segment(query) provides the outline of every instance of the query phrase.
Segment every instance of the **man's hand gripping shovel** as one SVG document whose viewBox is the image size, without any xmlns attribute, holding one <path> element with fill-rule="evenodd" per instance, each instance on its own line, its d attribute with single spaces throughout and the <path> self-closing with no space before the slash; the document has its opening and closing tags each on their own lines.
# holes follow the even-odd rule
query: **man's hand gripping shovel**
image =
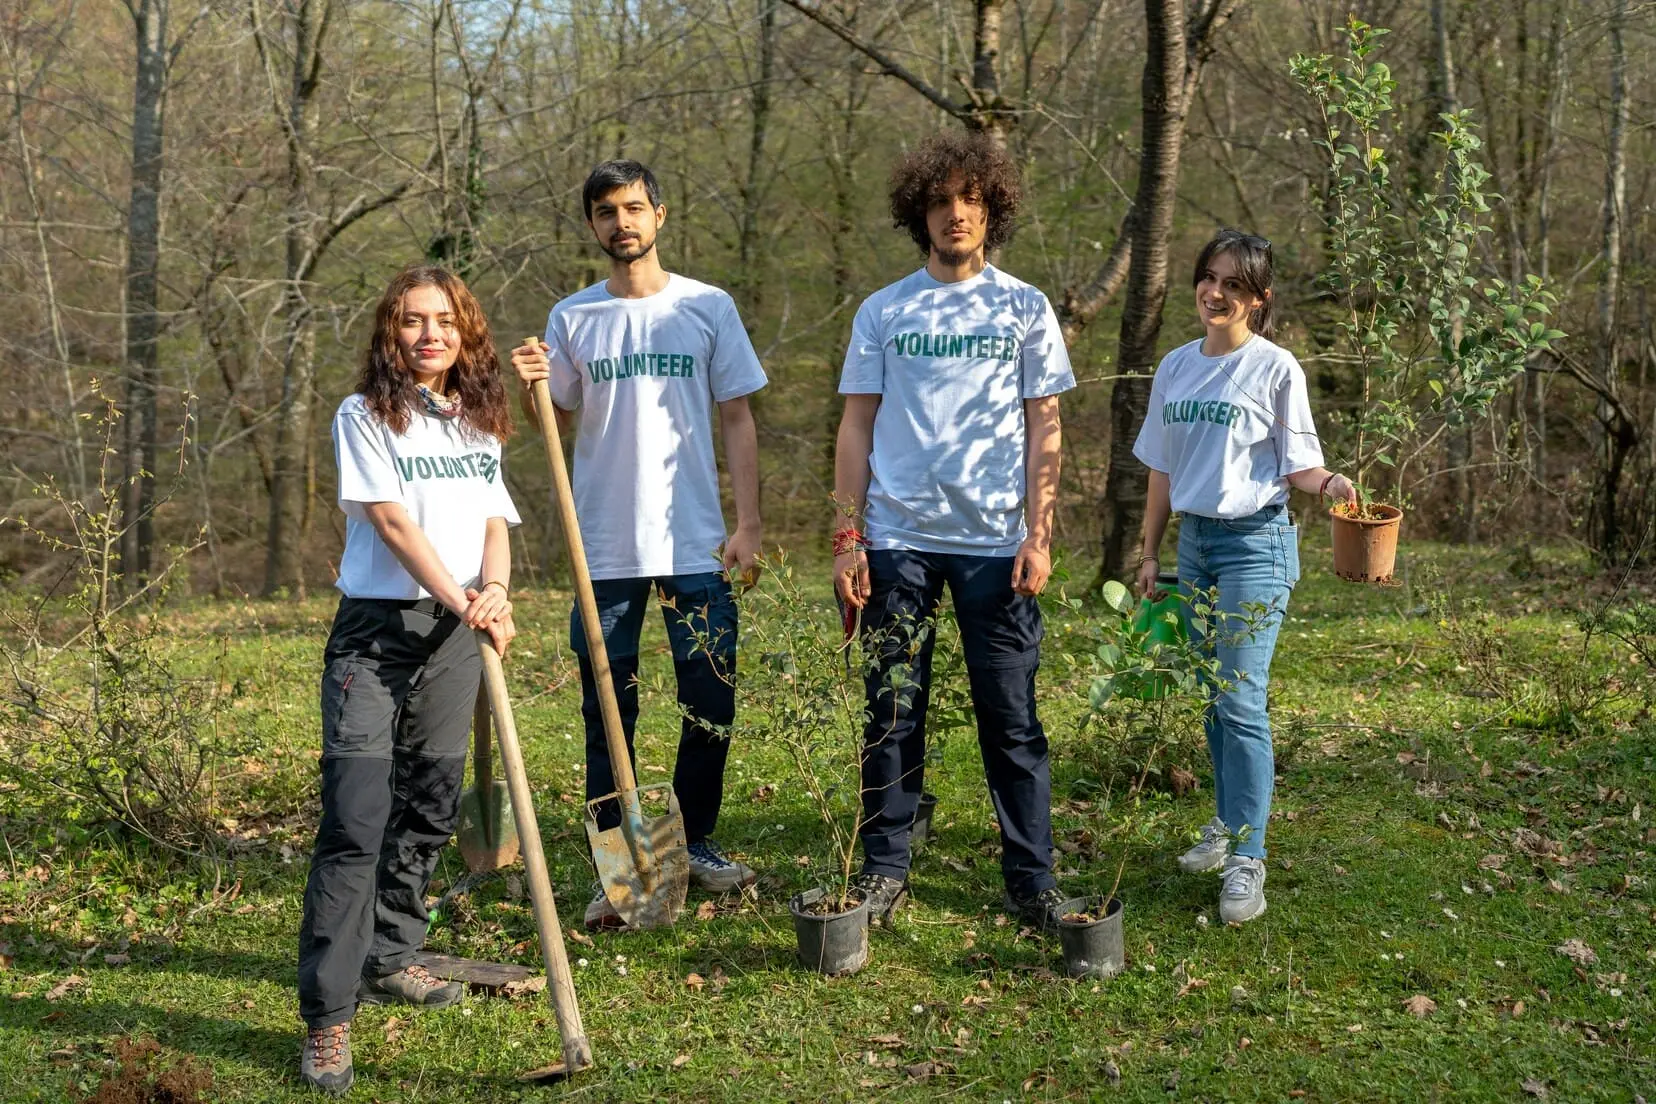
<svg viewBox="0 0 1656 1104">
<path fill-rule="evenodd" d="M 559 435 L 548 384 L 541 379 L 533 384 L 533 401 L 542 430 L 553 487 L 553 495 L 570 560 L 579 612 L 597 687 L 608 752 L 617 790 L 587 803 L 586 828 L 599 877 L 608 900 L 628 926 L 639 929 L 671 926 L 683 907 L 688 892 L 689 870 L 686 834 L 677 798 L 668 785 L 652 786 L 645 791 L 666 805 L 664 815 L 646 817 L 627 747 Z M 619 827 L 599 828 L 599 810 L 612 802 L 620 806 Z M 532 336 L 525 344 L 539 343 Z"/>
</svg>

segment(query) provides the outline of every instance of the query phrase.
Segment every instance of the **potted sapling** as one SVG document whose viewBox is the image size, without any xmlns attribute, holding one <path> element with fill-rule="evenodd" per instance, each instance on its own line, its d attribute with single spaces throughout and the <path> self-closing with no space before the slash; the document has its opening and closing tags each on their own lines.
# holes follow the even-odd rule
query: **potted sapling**
<svg viewBox="0 0 1656 1104">
<path fill-rule="evenodd" d="M 866 900 L 852 883 L 862 814 L 861 782 L 865 712 L 863 677 L 869 662 L 845 637 L 834 609 L 806 597 L 791 563 L 783 556 L 767 564 L 760 582 L 743 596 L 744 652 L 758 657 L 759 672 L 742 680 L 743 701 L 731 734 L 780 747 L 792 768 L 794 780 L 819 824 L 816 853 L 806 858 L 816 882 L 789 900 L 801 966 L 833 977 L 854 973 L 867 964 L 869 952 Z M 914 692 L 901 664 L 890 675 L 894 695 Z M 918 643 L 927 630 L 923 624 L 911 628 L 909 638 Z"/>
<path fill-rule="evenodd" d="M 1122 854 L 1107 892 L 1078 895 L 1060 905 L 1058 931 L 1067 975 L 1073 978 L 1108 979 L 1124 968 L 1124 903 L 1118 893 L 1130 839 L 1147 834 L 1149 825 L 1139 813 L 1143 789 L 1167 751 L 1177 748 L 1195 754 L 1202 741 L 1202 719 L 1215 694 L 1229 687 L 1210 642 L 1225 634 L 1251 634 L 1267 610 L 1253 604 L 1234 614 L 1219 608 L 1215 589 L 1182 590 L 1174 579 L 1158 598 L 1136 602 L 1126 587 L 1115 581 L 1106 582 L 1101 595 L 1109 612 L 1101 620 L 1102 639 L 1093 655 L 1084 728 L 1098 726 L 1105 735 L 1097 742 L 1112 760 L 1132 764 L 1132 775 L 1123 799 L 1106 803 L 1129 811 L 1115 831 L 1123 839 Z M 1171 773 L 1176 789 L 1181 771 Z"/>
<path fill-rule="evenodd" d="M 1344 29 L 1346 57 L 1296 55 L 1290 73 L 1320 111 L 1320 128 L 1312 137 L 1323 162 L 1324 265 L 1316 281 L 1335 312 L 1333 350 L 1321 359 L 1354 367 L 1354 397 L 1343 425 L 1358 501 L 1330 508 L 1336 574 L 1352 582 L 1391 583 L 1411 465 L 1421 468 L 1415 482 L 1453 470 L 1463 472 L 1470 461 L 1470 428 L 1537 354 L 1565 335 L 1545 323 L 1554 299 L 1534 274 L 1503 281 L 1477 265 L 1477 239 L 1490 231 L 1490 203 L 1501 198 L 1483 187 L 1490 177 L 1476 156 L 1481 143 L 1467 110 L 1440 114 L 1429 157 L 1417 172 L 1394 174 L 1390 150 L 1404 145 L 1397 135 L 1391 70 L 1374 56 L 1385 31 L 1351 17 Z M 1394 501 L 1378 498 L 1381 481 Z M 1469 494 L 1461 509 L 1473 509 Z"/>
</svg>

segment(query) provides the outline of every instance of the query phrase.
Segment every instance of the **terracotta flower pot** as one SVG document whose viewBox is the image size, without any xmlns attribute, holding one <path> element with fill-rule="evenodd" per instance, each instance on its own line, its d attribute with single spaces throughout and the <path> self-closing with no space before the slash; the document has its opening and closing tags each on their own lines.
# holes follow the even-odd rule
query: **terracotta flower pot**
<svg viewBox="0 0 1656 1104">
<path fill-rule="evenodd" d="M 1394 571 L 1397 545 L 1403 511 L 1395 506 L 1381 504 L 1368 507 L 1374 518 L 1347 517 L 1339 507 L 1331 508 L 1333 557 L 1335 572 L 1341 578 L 1349 581 L 1369 583 L 1390 583 Z"/>
</svg>

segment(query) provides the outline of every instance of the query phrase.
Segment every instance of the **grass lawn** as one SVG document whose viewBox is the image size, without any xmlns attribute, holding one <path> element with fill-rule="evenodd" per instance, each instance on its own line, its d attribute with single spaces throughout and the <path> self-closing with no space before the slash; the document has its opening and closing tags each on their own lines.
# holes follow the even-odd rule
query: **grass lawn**
<svg viewBox="0 0 1656 1104">
<path fill-rule="evenodd" d="M 1184 796 L 1099 791 L 1113 751 L 1097 729 L 1081 731 L 1087 681 L 1054 657 L 1086 652 L 1091 612 L 1050 618 L 1042 707 L 1054 754 L 1054 825 L 1063 887 L 1108 889 L 1123 849 L 1128 970 L 1108 983 L 1065 981 L 1057 948 L 1001 917 L 997 842 L 974 740 L 957 732 L 927 786 L 941 796 L 932 841 L 917 851 L 912 904 L 891 932 L 873 932 L 871 964 L 855 977 L 825 980 L 796 967 L 786 897 L 812 883 L 823 833 L 782 752 L 769 744 L 733 747 L 720 842 L 766 872 L 755 907 L 732 899 L 688 911 L 675 929 L 568 943 L 597 1067 L 558 1087 L 523 1086 L 516 1075 L 560 1056 L 555 1021 L 541 998 L 481 999 L 422 1015 L 370 1007 L 355 1020 L 356 1101 L 965 1099 L 969 1100 L 1610 1100 L 1656 1099 L 1656 895 L 1656 727 L 1633 701 L 1600 702 L 1630 661 L 1596 646 L 1585 650 L 1563 606 L 1587 601 L 1579 565 L 1561 554 L 1514 568 L 1505 552 L 1407 547 L 1413 587 L 1382 592 L 1337 582 L 1327 568 L 1326 536 L 1311 535 L 1303 554 L 1307 570 L 1279 643 L 1272 692 L 1280 764 L 1264 917 L 1238 930 L 1217 923 L 1217 878 L 1179 875 L 1171 860 L 1212 811 L 1208 777 Z M 298 1101 L 294 947 L 314 810 L 317 676 L 332 601 L 300 604 L 222 603 L 179 612 L 179 635 L 223 637 L 235 701 L 223 720 L 261 749 L 219 783 L 235 857 L 215 876 L 63 823 L 10 814 L 0 795 L 0 1101 L 84 1100 L 109 1073 L 122 1040 L 156 1039 L 155 1069 L 191 1058 L 212 1074 L 204 1101 Z M 564 928 L 577 923 L 592 883 L 579 816 L 582 757 L 577 690 L 564 645 L 567 597 L 533 592 L 518 602 L 524 631 L 508 664 Z M 516 879 L 487 886 L 431 933 L 434 950 L 539 965 L 531 915 Z M 677 725 L 660 621 L 647 629 L 640 779 L 667 777 Z M 1431 596 L 1477 597 L 1498 614 L 1482 652 L 1513 679 L 1502 697 L 1449 641 Z M 446 886 L 463 870 L 452 848 L 437 875 Z M 1557 951 L 1578 939 L 1597 959 L 1578 962 Z M 1420 1017 L 1405 1007 L 1418 994 L 1436 1006 Z"/>
</svg>

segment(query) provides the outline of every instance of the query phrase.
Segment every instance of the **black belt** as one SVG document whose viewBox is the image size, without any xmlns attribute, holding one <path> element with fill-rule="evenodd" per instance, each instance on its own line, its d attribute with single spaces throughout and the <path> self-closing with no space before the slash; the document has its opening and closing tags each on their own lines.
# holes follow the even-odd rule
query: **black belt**
<svg viewBox="0 0 1656 1104">
<path fill-rule="evenodd" d="M 439 618 L 455 612 L 431 597 L 413 600 L 369 598 L 355 598 L 347 596 L 345 600 L 355 603 L 368 604 L 385 609 L 414 610 Z"/>
</svg>

